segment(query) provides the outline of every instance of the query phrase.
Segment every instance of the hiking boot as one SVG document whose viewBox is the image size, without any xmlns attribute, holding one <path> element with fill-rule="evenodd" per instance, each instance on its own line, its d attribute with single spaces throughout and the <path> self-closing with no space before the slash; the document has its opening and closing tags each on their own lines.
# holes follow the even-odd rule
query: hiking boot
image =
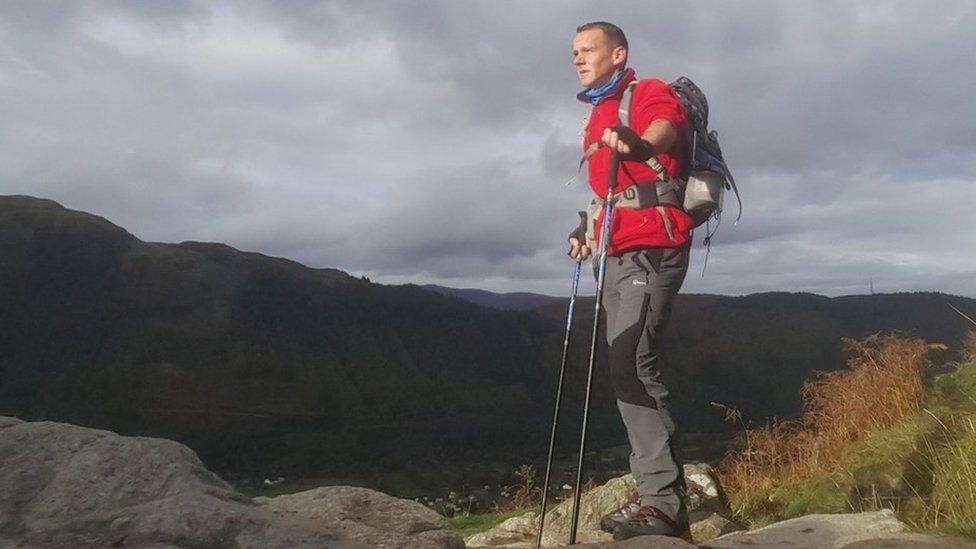
<svg viewBox="0 0 976 549">
<path fill-rule="evenodd" d="M 619 541 L 638 536 L 651 535 L 675 537 L 691 542 L 691 534 L 687 520 L 680 524 L 655 507 L 646 505 L 640 507 L 632 518 L 618 525 L 613 532 L 613 539 Z"/>
<path fill-rule="evenodd" d="M 620 508 L 602 517 L 600 522 L 600 526 L 602 530 L 609 533 L 613 533 L 618 525 L 623 524 L 631 520 L 638 512 L 640 508 L 640 497 L 636 492 L 631 495 L 630 501 Z"/>
</svg>

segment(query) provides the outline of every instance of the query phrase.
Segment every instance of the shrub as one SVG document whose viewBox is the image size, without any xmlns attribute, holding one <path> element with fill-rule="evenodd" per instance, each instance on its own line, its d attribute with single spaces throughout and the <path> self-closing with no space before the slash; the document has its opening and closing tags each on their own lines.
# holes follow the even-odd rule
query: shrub
<svg viewBox="0 0 976 549">
<path fill-rule="evenodd" d="M 775 497 L 773 491 L 787 486 L 797 490 L 817 487 L 823 482 L 839 487 L 839 480 L 817 479 L 811 484 L 804 483 L 835 470 L 846 450 L 872 432 L 893 426 L 917 415 L 924 396 L 923 375 L 930 365 L 927 355 L 931 349 L 944 347 L 930 345 L 919 339 L 904 339 L 889 335 L 875 335 L 862 340 L 844 340 L 846 350 L 852 355 L 848 362 L 849 370 L 819 373 L 819 378 L 803 385 L 804 414 L 799 421 L 779 421 L 745 432 L 745 450 L 729 455 L 723 462 L 719 471 L 723 484 L 731 495 L 733 510 L 741 517 L 757 513 L 781 513 L 787 504 Z"/>
<path fill-rule="evenodd" d="M 844 448 L 873 431 L 891 426 L 916 414 L 923 398 L 922 373 L 930 366 L 926 356 L 931 347 L 922 340 L 876 335 L 860 341 L 845 340 L 846 349 L 854 355 L 848 362 L 849 370 L 819 373 L 819 379 L 803 385 L 804 414 L 799 422 L 774 422 L 762 428 L 746 430 L 747 449 L 743 452 L 729 457 L 724 468 L 730 486 L 755 486 L 764 476 L 771 480 L 800 479 L 828 470 L 835 465 Z"/>
<path fill-rule="evenodd" d="M 504 492 L 510 495 L 511 500 L 510 505 L 510 509 L 525 509 L 535 507 L 541 504 L 541 487 L 537 486 L 535 480 L 535 468 L 531 465 L 523 464 L 514 473 L 516 481 L 515 483 L 506 487 Z"/>
</svg>

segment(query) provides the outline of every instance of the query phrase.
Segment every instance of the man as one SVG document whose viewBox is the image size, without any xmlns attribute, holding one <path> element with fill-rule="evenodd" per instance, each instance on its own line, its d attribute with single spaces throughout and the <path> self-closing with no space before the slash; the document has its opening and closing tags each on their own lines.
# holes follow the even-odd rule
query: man
<svg viewBox="0 0 976 549">
<path fill-rule="evenodd" d="M 622 29 L 609 23 L 597 22 L 579 26 L 573 42 L 573 62 L 584 90 L 577 98 L 593 107 L 585 128 L 583 148 L 589 163 L 589 183 L 596 197 L 588 232 L 582 227 L 569 236 L 571 258 L 587 259 L 602 236 L 602 199 L 606 197 L 611 149 L 618 151 L 621 160 L 610 234 L 603 303 L 606 314 L 606 335 L 609 346 L 609 369 L 619 409 L 631 446 L 630 466 L 638 488 L 632 503 L 604 518 L 601 525 L 619 540 L 640 535 L 660 535 L 690 538 L 684 502 L 685 485 L 681 466 L 673 451 L 674 426 L 668 405 L 668 390 L 662 382 L 657 342 L 670 313 L 672 301 L 687 273 L 692 221 L 679 205 L 669 181 L 683 177 L 688 168 L 685 147 L 686 115 L 676 94 L 661 80 L 641 80 L 634 87 L 630 104 L 629 127 L 619 125 L 618 111 L 624 91 L 635 78 L 634 70 L 626 68 L 628 45 Z M 654 158 L 660 163 L 660 173 L 645 162 Z"/>
</svg>

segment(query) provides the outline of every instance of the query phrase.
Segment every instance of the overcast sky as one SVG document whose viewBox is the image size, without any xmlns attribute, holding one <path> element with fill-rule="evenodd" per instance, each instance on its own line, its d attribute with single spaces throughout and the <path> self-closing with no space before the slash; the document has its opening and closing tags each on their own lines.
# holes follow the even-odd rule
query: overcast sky
<svg viewBox="0 0 976 549">
<path fill-rule="evenodd" d="M 575 26 L 594 19 L 620 23 L 631 41 L 630 63 L 642 77 L 692 77 L 709 95 L 711 118 L 743 195 L 744 213 L 737 227 L 732 200 L 701 277 L 704 250 L 697 235 L 685 291 L 736 295 L 764 291 L 808 291 L 832 296 L 876 292 L 937 290 L 976 298 L 976 53 L 976 2 L 708 2 L 380 1 L 262 2 L 0 0 L 0 194 L 25 194 L 53 199 L 70 208 L 97 213 L 149 242 L 214 241 L 319 267 L 334 267 L 384 283 L 428 283 L 503 291 L 567 294 L 571 272 L 564 239 L 591 195 L 584 176 L 570 184 L 581 152 L 578 133 L 588 108 L 574 100 L 579 88 L 570 60 Z"/>
</svg>

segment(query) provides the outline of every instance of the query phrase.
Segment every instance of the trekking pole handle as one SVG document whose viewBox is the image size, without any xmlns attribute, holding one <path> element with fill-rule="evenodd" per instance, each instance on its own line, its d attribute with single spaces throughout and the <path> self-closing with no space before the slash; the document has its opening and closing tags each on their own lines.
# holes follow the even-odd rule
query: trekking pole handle
<svg viewBox="0 0 976 549">
<path fill-rule="evenodd" d="M 614 149 L 610 149 L 610 157 L 607 181 L 607 192 L 604 205 L 603 220 L 603 228 L 601 235 L 600 255 L 604 256 L 610 252 L 610 242 L 608 238 L 610 231 L 610 223 L 613 207 L 613 198 L 618 181 L 618 174 L 620 163 L 620 154 Z M 598 282 L 603 282 L 601 278 Z"/>
<path fill-rule="evenodd" d="M 610 161 L 607 184 L 608 184 L 607 200 L 608 204 L 612 197 L 618 181 L 618 174 L 620 163 L 620 154 L 614 149 L 610 149 Z"/>
</svg>

